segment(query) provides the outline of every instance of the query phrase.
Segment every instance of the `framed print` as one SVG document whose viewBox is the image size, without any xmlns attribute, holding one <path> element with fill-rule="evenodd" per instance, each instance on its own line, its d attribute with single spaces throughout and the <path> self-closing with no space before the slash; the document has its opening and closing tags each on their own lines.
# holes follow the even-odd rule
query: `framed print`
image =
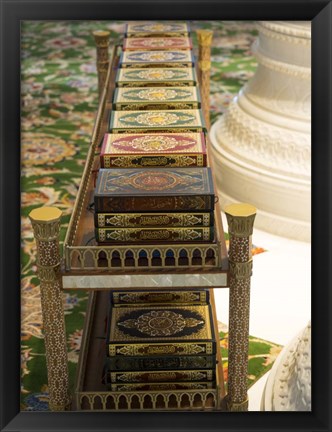
<svg viewBox="0 0 332 432">
<path fill-rule="evenodd" d="M 300 1 L 232 2 L 189 1 L 168 2 L 124 1 L 39 2 L 2 0 L 2 42 L 1 211 L 1 330 L 0 425 L 2 431 L 29 430 L 199 431 L 226 430 L 331 430 L 328 402 L 331 397 L 331 368 L 328 353 L 331 348 L 330 299 L 331 163 L 331 2 Z M 229 306 L 224 300 L 228 290 L 218 290 L 221 294 L 212 299 L 209 288 L 230 286 L 220 277 L 198 279 L 194 271 L 186 281 L 180 266 L 191 260 L 192 265 L 210 266 L 216 274 L 218 261 L 225 275 L 229 266 L 239 273 L 237 260 L 225 263 L 226 248 L 218 255 L 219 235 L 212 226 L 215 222 L 212 209 L 220 198 L 208 195 L 210 206 L 200 208 L 178 203 L 156 210 L 153 203 L 170 189 L 188 185 L 189 177 L 195 178 L 193 197 L 199 197 L 197 176 L 198 170 L 206 170 L 206 152 L 215 159 L 212 138 L 198 151 L 189 138 L 205 142 L 206 125 L 202 79 L 192 67 L 200 50 L 195 30 L 219 28 L 219 23 L 225 22 L 225 40 L 231 44 L 235 61 L 213 46 L 214 64 L 212 86 L 211 123 L 218 121 L 218 105 L 229 106 L 230 100 L 254 74 L 256 66 L 247 51 L 249 74 L 245 72 L 239 59 L 245 51 L 240 38 L 236 39 L 237 23 L 243 22 L 250 42 L 259 35 L 254 27 L 256 22 L 311 22 L 312 118 L 311 148 L 312 186 L 311 204 L 312 328 L 312 407 L 309 412 L 287 412 L 214 409 L 214 399 L 226 394 L 217 381 L 214 365 L 222 360 L 215 354 L 222 349 L 227 361 L 228 331 L 215 325 L 210 301 Z M 98 143 L 103 158 L 123 157 L 111 176 L 117 187 L 134 190 L 124 198 L 116 212 L 109 205 L 97 216 L 93 199 L 84 201 L 84 208 L 73 210 L 75 199 L 84 188 L 82 172 L 92 170 L 88 181 L 98 184 L 96 171 L 89 161 L 90 143 L 98 136 L 92 130 L 98 107 L 98 90 L 100 99 L 113 111 L 103 122 L 114 128 L 106 130 L 117 146 L 110 150 Z M 100 34 L 107 29 L 121 63 L 134 61 L 130 67 L 114 68 L 114 100 L 97 84 L 95 67 L 90 64 L 96 52 L 92 33 L 95 24 Z M 77 235 L 70 218 L 74 210 L 90 212 L 104 250 L 92 255 L 72 253 L 67 241 L 68 232 Z M 283 343 L 253 331 L 250 355 L 256 359 L 247 380 L 254 382 L 271 367 Z M 174 279 L 154 280 L 163 289 L 153 293 L 148 282 L 138 293 L 127 283 L 126 266 L 133 273 L 134 262 L 161 269 L 161 264 L 171 267 L 178 258 Z M 277 310 L 269 318 L 282 321 L 282 303 L 302 304 L 284 287 L 296 283 L 281 277 L 288 263 L 279 261 L 270 277 L 271 296 L 254 297 L 273 304 Z M 33 224 L 34 212 L 39 206 L 59 207 L 62 213 L 62 222 L 47 240 L 42 229 Z M 69 360 L 62 374 L 60 367 L 52 378 L 60 391 L 68 389 L 66 410 L 49 398 L 47 366 L 63 362 L 64 346 Z M 87 281 L 80 278 L 79 267 L 100 267 L 92 289 L 102 291 L 98 308 L 93 305 L 97 297 L 79 289 Z M 149 49 L 152 43 L 152 56 L 169 56 L 175 49 L 177 56 L 186 56 L 186 63 L 159 63 L 149 69 Z M 117 289 L 110 295 L 104 288 L 105 267 L 120 267 Z M 241 278 L 251 277 L 251 249 L 257 253 L 268 253 L 247 234 L 248 250 L 239 258 L 250 262 Z M 64 280 L 64 298 L 60 309 L 61 295 L 50 300 L 55 284 L 52 275 L 62 273 L 61 264 L 70 272 Z M 118 394 L 116 398 L 95 397 L 86 382 L 98 376 L 100 386 Z M 152 208 L 129 206 L 127 200 L 145 186 Z M 132 242 L 133 253 L 124 249 L 129 230 L 138 238 L 149 236 L 145 253 Z M 170 248 L 155 246 L 168 233 L 188 239 L 183 249 L 176 244 Z M 88 375 L 85 368 L 93 351 L 99 352 L 112 352 Z M 96 247 L 90 232 L 79 226 L 79 236 L 87 247 Z M 45 285 L 53 286 L 47 294 L 38 294 L 37 270 L 42 272 Z M 161 50 L 158 38 L 170 38 L 175 48 Z M 147 410 L 142 409 L 140 391 L 151 392 Z M 183 118 L 194 114 L 199 126 L 190 129 Z M 105 235 L 109 236 L 120 251 L 119 255 L 111 253 Z M 190 157 L 204 155 L 204 163 L 188 162 L 186 156 L 190 147 Z M 96 309 L 104 314 L 96 327 L 90 327 Z M 51 349 L 45 354 L 43 333 L 48 330 Z M 230 247 L 240 241 L 230 228 Z M 158 397 L 158 392 L 169 392 L 165 406 Z M 53 208 L 47 216 L 51 222 L 60 217 Z M 86 334 L 92 334 L 95 345 L 87 347 Z M 285 282 L 279 293 L 273 278 Z M 233 373 L 224 360 L 222 374 Z M 32 226 L 37 233 L 38 253 L 32 235 Z M 204 404 L 202 408 L 195 396 L 200 390 Z M 279 98 L 291 101 L 292 95 L 286 91 Z M 144 166 L 148 173 L 141 176 L 138 165 Z M 184 394 L 179 400 L 173 399 L 174 391 Z M 220 347 L 217 332 L 226 336 Z M 219 79 L 227 96 L 221 96 Z M 232 157 L 242 150 L 233 147 Z M 134 409 L 126 410 L 129 398 Z M 305 261 L 300 268 L 308 275 Z M 41 248 L 49 248 L 47 253 L 40 255 Z M 307 283 L 302 290 L 309 297 Z M 165 309 L 161 298 L 170 302 Z M 120 53 L 124 37 L 126 49 Z M 138 180 L 131 180 L 136 169 Z M 137 147 L 131 154 L 129 144 Z M 163 409 L 170 401 L 171 410 Z M 125 221 L 119 229 L 118 220 Z M 78 61 L 68 61 L 74 55 Z M 55 307 L 44 307 L 47 302 Z"/>
</svg>

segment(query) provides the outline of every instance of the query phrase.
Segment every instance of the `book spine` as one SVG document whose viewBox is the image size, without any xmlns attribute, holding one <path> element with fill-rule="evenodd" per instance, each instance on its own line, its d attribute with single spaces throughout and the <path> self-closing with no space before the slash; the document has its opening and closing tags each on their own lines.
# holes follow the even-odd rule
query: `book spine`
<svg viewBox="0 0 332 432">
<path fill-rule="evenodd" d="M 209 290 L 204 290 L 202 291 L 191 291 L 157 292 L 111 292 L 111 301 L 114 306 L 128 305 L 147 304 L 186 304 L 192 305 L 193 304 L 209 304 Z"/>
<path fill-rule="evenodd" d="M 108 353 L 109 357 L 124 357 L 128 356 L 132 357 L 145 356 L 155 356 L 166 355 L 171 356 L 208 355 L 215 354 L 216 346 L 214 342 L 192 342 L 188 343 L 182 342 L 177 343 L 173 342 L 171 343 L 129 343 L 125 344 L 109 343 L 108 347 L 109 351 Z"/>
<path fill-rule="evenodd" d="M 184 81 L 186 80 L 180 81 L 181 80 L 177 81 L 162 82 L 140 81 L 131 81 L 133 82 L 125 81 L 119 81 L 115 83 L 117 87 L 121 88 L 121 87 L 125 88 L 138 87 L 161 87 L 159 86 L 168 87 L 181 87 L 196 86 L 198 82 L 194 81 Z"/>
<path fill-rule="evenodd" d="M 113 103 L 113 109 L 117 111 L 136 111 L 143 110 L 141 111 L 154 110 L 161 110 L 180 109 L 184 110 L 185 109 L 198 109 L 201 105 L 200 101 L 195 102 L 179 102 L 154 104 L 152 103 L 140 103 L 140 104 L 132 102 L 124 103 L 125 102 L 119 103 Z"/>
<path fill-rule="evenodd" d="M 189 369 L 193 370 L 202 369 L 210 369 L 215 368 L 216 362 L 216 358 L 213 354 L 208 356 L 184 356 L 162 357 L 112 357 L 107 359 L 107 369 L 109 372 L 114 371 L 141 371 L 148 370 L 146 371 L 171 370 L 185 370 Z"/>
<path fill-rule="evenodd" d="M 120 67 L 125 68 L 156 68 L 175 68 L 175 67 L 179 68 L 184 67 L 193 67 L 194 65 L 193 61 L 184 61 L 164 63 L 160 62 L 160 63 L 145 62 L 141 62 L 125 63 L 121 62 L 121 58 L 119 62 Z"/>
<path fill-rule="evenodd" d="M 137 156 L 128 155 L 114 156 L 103 154 L 101 158 L 101 168 L 129 168 L 152 167 L 190 167 L 195 166 L 202 167 L 206 166 L 206 154 L 186 155 L 163 155 L 145 156 L 141 155 Z"/>
<path fill-rule="evenodd" d="M 133 383 L 125 384 L 112 384 L 108 387 L 110 391 L 122 391 L 120 392 L 129 391 L 127 392 L 136 391 L 146 391 L 181 390 L 204 389 L 208 389 L 215 388 L 216 384 L 213 382 L 185 382 L 181 383 L 153 383 L 131 384 Z"/>
<path fill-rule="evenodd" d="M 168 371 L 158 372 L 160 371 L 142 372 L 133 371 L 127 372 L 110 372 L 106 378 L 108 382 L 115 383 L 138 383 L 145 382 L 143 383 L 156 382 L 172 382 L 176 381 L 178 382 L 189 381 L 193 382 L 197 381 L 202 382 L 215 380 L 215 370 L 211 370 L 175 371 Z"/>
<path fill-rule="evenodd" d="M 146 38 L 147 37 L 185 37 L 189 36 L 189 32 L 187 31 L 179 31 L 177 32 L 165 32 L 161 33 L 141 32 L 129 33 L 125 33 L 125 37 L 127 38 L 132 37 Z"/>
<path fill-rule="evenodd" d="M 134 211 L 150 212 L 153 208 L 156 212 L 167 211 L 212 211 L 214 208 L 214 195 L 202 195 L 200 196 L 141 196 L 137 197 L 127 196 L 118 197 L 114 196 L 109 197 L 101 196 L 95 196 L 95 211 L 100 213 L 105 212 L 136 212 Z"/>
<path fill-rule="evenodd" d="M 150 133 L 156 131 L 160 133 L 171 133 L 178 132 L 176 133 L 201 132 L 207 132 L 206 126 L 204 125 L 176 127 L 171 128 L 163 127 L 132 127 L 130 126 L 125 128 L 121 127 L 115 127 L 112 125 L 113 119 L 112 121 L 113 111 L 111 113 L 109 125 L 109 133 L 117 134 L 130 133 L 134 134 L 135 133 Z"/>
<path fill-rule="evenodd" d="M 126 213 L 128 214 L 120 213 L 95 213 L 95 226 L 99 228 L 114 227 L 114 228 L 157 227 L 209 227 L 214 225 L 214 217 L 212 212 L 204 212 L 200 213 Z"/>
<path fill-rule="evenodd" d="M 214 237 L 214 227 L 194 228 L 188 228 L 184 227 L 185 228 L 105 228 L 96 228 L 96 241 L 104 243 L 121 243 L 159 242 L 201 242 L 212 241 Z"/>
</svg>

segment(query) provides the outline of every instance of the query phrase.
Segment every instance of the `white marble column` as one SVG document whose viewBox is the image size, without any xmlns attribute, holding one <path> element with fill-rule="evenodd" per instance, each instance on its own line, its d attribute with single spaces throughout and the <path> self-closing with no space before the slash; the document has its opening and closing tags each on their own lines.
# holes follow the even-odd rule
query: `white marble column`
<svg viewBox="0 0 332 432">
<path fill-rule="evenodd" d="M 311 217 L 311 23 L 302 21 L 258 21 L 259 36 L 253 46 L 253 51 L 259 64 L 256 73 L 233 100 L 227 112 L 212 126 L 210 134 L 213 161 L 222 207 L 235 202 L 249 202 L 257 208 L 256 228 L 279 235 L 303 241 L 310 241 Z"/>
</svg>

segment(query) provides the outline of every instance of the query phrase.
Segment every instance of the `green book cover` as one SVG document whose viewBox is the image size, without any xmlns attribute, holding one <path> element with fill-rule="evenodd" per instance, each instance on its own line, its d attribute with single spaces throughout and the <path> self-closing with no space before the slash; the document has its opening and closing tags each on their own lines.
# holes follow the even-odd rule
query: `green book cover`
<svg viewBox="0 0 332 432">
<path fill-rule="evenodd" d="M 194 56 L 191 50 L 144 50 L 140 51 L 122 51 L 119 62 L 119 67 L 123 68 L 140 67 L 177 67 L 175 68 L 184 67 L 192 67 L 195 61 Z"/>
<path fill-rule="evenodd" d="M 120 110 L 130 111 L 138 110 L 157 110 L 178 108 L 179 109 L 187 109 L 200 108 L 201 105 L 200 94 L 197 87 L 192 86 L 190 87 L 156 87 L 134 88 L 116 88 L 113 97 L 113 110 Z"/>
<path fill-rule="evenodd" d="M 111 111 L 109 126 L 110 132 L 117 133 L 151 132 L 152 131 L 168 132 L 172 133 L 177 132 L 206 132 L 206 127 L 201 109 L 189 109 L 181 110 L 177 110 L 139 111 L 135 110 L 125 111 Z"/>
<path fill-rule="evenodd" d="M 115 83 L 117 87 L 142 87 L 161 86 L 165 87 L 172 86 L 196 86 L 197 84 L 195 69 L 191 67 L 185 67 L 183 68 L 137 68 L 125 69 L 119 68 L 117 74 Z"/>
</svg>

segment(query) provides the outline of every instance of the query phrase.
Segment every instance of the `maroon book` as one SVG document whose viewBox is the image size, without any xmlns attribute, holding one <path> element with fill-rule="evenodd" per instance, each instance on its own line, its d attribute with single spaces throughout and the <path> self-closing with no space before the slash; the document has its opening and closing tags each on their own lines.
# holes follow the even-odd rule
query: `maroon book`
<svg viewBox="0 0 332 432">
<path fill-rule="evenodd" d="M 127 168 L 150 167 L 177 167 L 206 166 L 206 146 L 204 133 L 200 132 L 192 133 L 161 133 L 139 134 L 116 134 L 106 133 L 104 137 L 103 143 L 100 155 L 101 168 Z"/>
</svg>

